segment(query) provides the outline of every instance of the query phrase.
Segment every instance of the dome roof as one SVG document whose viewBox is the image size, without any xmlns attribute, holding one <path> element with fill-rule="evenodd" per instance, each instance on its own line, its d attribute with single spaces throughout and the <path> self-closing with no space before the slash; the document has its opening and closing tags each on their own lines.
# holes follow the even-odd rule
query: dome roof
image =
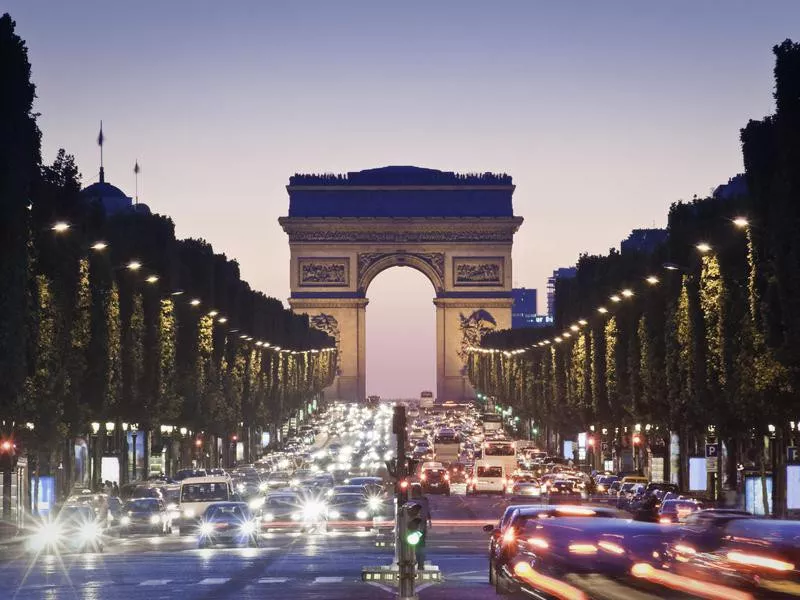
<svg viewBox="0 0 800 600">
<path fill-rule="evenodd" d="M 84 197 L 92 199 L 115 198 L 129 198 L 119 188 L 104 181 L 100 181 L 90 185 L 83 189 L 81 193 Z"/>
</svg>

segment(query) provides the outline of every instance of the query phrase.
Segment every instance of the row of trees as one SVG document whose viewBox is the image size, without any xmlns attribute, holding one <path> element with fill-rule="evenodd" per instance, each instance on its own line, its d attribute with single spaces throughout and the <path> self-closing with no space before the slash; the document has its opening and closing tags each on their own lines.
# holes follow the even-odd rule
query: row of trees
<svg viewBox="0 0 800 600">
<path fill-rule="evenodd" d="M 15 34 L 13 21 L 6 14 L 0 20 L 0 78 L 4 92 L 0 101 L 0 328 L 0 415 L 4 435 L 13 435 L 47 470 L 50 459 L 70 461 L 72 438 L 87 433 L 91 421 L 137 423 L 140 431 L 148 432 L 164 423 L 184 426 L 193 431 L 220 436 L 281 423 L 332 382 L 337 365 L 333 339 L 310 326 L 307 317 L 293 314 L 278 301 L 252 289 L 240 278 L 239 267 L 201 239 L 176 240 L 170 218 L 133 210 L 107 216 L 101 206 L 81 196 L 79 172 L 72 157 L 61 150 L 53 165 L 41 165 L 39 131 L 33 109 L 34 92 L 24 42 Z"/>
<path fill-rule="evenodd" d="M 550 431 L 569 436 L 593 426 L 613 432 L 636 423 L 650 423 L 657 442 L 669 444 L 669 432 L 679 432 L 683 459 L 681 482 L 687 483 L 686 456 L 703 453 L 699 445 L 710 438 L 724 441 L 730 455 L 728 481 L 734 484 L 738 462 L 764 470 L 769 459 L 775 467 L 783 466 L 783 447 L 793 440 L 799 415 L 800 367 L 800 168 L 800 46 L 788 40 L 775 47 L 776 113 L 759 121 L 751 121 L 741 132 L 747 192 L 733 195 L 726 187 L 711 197 L 673 205 L 668 216 L 668 242 L 650 251 L 612 252 L 605 256 L 580 256 L 576 278 L 557 281 L 554 330 L 520 330 L 492 333 L 469 355 L 469 377 L 478 390 L 497 398 Z M 785 499 L 782 469 L 777 469 L 774 490 L 776 499 Z M 765 458 L 767 443 L 775 449 L 771 458 Z"/>
</svg>

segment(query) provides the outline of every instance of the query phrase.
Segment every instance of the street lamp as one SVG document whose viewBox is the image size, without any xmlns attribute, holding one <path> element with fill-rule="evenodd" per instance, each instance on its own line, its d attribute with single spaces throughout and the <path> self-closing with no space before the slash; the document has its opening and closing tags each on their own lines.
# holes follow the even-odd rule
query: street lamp
<svg viewBox="0 0 800 600">
<path fill-rule="evenodd" d="M 747 228 L 749 225 L 749 221 L 746 217 L 740 216 L 733 219 L 733 223 L 736 227 L 743 228 Z"/>
<path fill-rule="evenodd" d="M 711 247 L 708 243 L 704 242 L 700 242 L 695 246 L 698 251 L 704 254 L 710 252 L 712 248 Z"/>
<path fill-rule="evenodd" d="M 65 232 L 70 228 L 70 224 L 66 222 L 61 221 L 55 223 L 51 226 L 51 230 L 57 233 L 61 233 Z"/>
<path fill-rule="evenodd" d="M 125 267 L 131 271 L 137 271 L 142 268 L 142 263 L 136 260 L 131 260 Z"/>
<path fill-rule="evenodd" d="M 92 430 L 95 435 L 99 432 L 100 427 L 100 423 L 98 422 L 92 422 L 91 425 Z"/>
<path fill-rule="evenodd" d="M 154 284 L 158 282 L 160 278 L 156 275 L 149 275 L 145 280 L 146 282 L 150 284 Z"/>
<path fill-rule="evenodd" d="M 600 307 L 598 307 L 597 311 L 602 314 L 604 314 L 608 313 L 608 309 L 602 306 Z"/>
<path fill-rule="evenodd" d="M 659 283 L 659 279 L 655 276 L 651 275 L 646 278 L 646 282 L 651 285 L 655 285 Z"/>
<path fill-rule="evenodd" d="M 105 242 L 101 241 L 96 241 L 91 247 L 92 250 L 99 251 L 105 250 L 107 248 L 107 244 Z"/>
</svg>

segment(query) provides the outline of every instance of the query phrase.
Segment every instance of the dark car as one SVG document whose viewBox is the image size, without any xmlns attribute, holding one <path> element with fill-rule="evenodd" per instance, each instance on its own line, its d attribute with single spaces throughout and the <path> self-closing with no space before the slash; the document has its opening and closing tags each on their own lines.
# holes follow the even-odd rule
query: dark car
<svg viewBox="0 0 800 600">
<path fill-rule="evenodd" d="M 352 528 L 354 526 L 362 526 L 367 530 L 372 528 L 371 514 L 367 499 L 364 495 L 357 493 L 335 493 L 329 498 L 328 505 L 328 529 L 340 527 Z"/>
<path fill-rule="evenodd" d="M 242 544 L 255 547 L 259 547 L 259 529 L 247 504 L 242 502 L 220 502 L 209 505 L 204 514 L 200 524 L 198 546 L 203 548 L 218 544 L 232 544 L 237 545 Z"/>
<path fill-rule="evenodd" d="M 528 518 L 515 530 L 516 536 L 504 536 L 503 545 L 497 555 L 495 581 L 499 593 L 526 591 L 534 593 L 538 591 L 534 583 L 516 570 L 519 562 L 547 577 L 568 580 L 570 574 L 598 574 L 612 578 L 627 576 L 634 565 L 649 564 L 657 569 L 667 557 L 667 548 L 677 537 L 677 530 L 652 523 L 643 523 L 627 519 L 566 517 L 562 519 L 548 519 Z"/>
<path fill-rule="evenodd" d="M 702 509 L 702 504 L 693 500 L 671 499 L 663 502 L 660 507 L 658 513 L 658 520 L 661 524 L 683 522 L 689 515 Z"/>
<path fill-rule="evenodd" d="M 36 531 L 27 539 L 27 546 L 29 550 L 38 553 L 65 553 L 70 551 L 85 552 L 102 552 L 104 548 L 103 539 L 103 527 L 96 510 L 88 504 L 65 505 L 54 518 L 44 520 Z"/>
<path fill-rule="evenodd" d="M 264 531 L 283 529 L 301 529 L 301 522 L 302 500 L 298 493 L 286 491 L 288 492 L 269 493 L 266 497 L 261 509 L 261 526 Z"/>
<path fill-rule="evenodd" d="M 496 585 L 498 568 L 511 558 L 511 554 L 503 547 L 516 540 L 524 526 L 529 520 L 539 523 L 552 519 L 573 518 L 616 518 L 620 516 L 618 512 L 608 508 L 593 508 L 577 506 L 551 506 L 547 507 L 518 504 L 507 507 L 497 525 L 487 525 L 482 529 L 491 535 L 489 541 L 489 582 Z"/>
<path fill-rule="evenodd" d="M 119 522 L 119 530 L 120 536 L 137 532 L 154 533 L 162 535 L 172 532 L 172 520 L 163 501 L 156 498 L 136 498 L 128 501 L 123 505 Z"/>
<path fill-rule="evenodd" d="M 173 480 L 177 481 L 181 481 L 184 479 L 192 477 L 204 477 L 208 475 L 207 471 L 204 469 L 181 469 L 173 476 Z"/>
<path fill-rule="evenodd" d="M 422 470 L 420 477 L 420 482 L 425 493 L 442 494 L 450 497 L 450 476 L 447 470 L 443 468 L 429 468 Z"/>
<path fill-rule="evenodd" d="M 787 597 L 800 595 L 800 571 L 796 568 L 800 562 L 800 521 L 750 518 L 715 518 L 705 519 L 717 535 L 705 547 L 691 546 L 685 535 L 673 546 L 674 560 L 670 566 L 680 574 L 695 579 L 737 588 L 760 591 L 759 597 Z"/>
</svg>

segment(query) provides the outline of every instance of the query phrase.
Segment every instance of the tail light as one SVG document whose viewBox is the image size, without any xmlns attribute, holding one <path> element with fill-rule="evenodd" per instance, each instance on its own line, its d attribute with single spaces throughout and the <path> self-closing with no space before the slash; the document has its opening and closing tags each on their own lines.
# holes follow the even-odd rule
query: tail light
<svg viewBox="0 0 800 600">
<path fill-rule="evenodd" d="M 426 474 L 423 473 L 420 478 L 422 481 L 426 481 L 427 477 Z"/>
<path fill-rule="evenodd" d="M 448 481 L 450 480 L 450 476 L 449 473 L 445 473 L 444 475 L 444 479 Z"/>
</svg>

